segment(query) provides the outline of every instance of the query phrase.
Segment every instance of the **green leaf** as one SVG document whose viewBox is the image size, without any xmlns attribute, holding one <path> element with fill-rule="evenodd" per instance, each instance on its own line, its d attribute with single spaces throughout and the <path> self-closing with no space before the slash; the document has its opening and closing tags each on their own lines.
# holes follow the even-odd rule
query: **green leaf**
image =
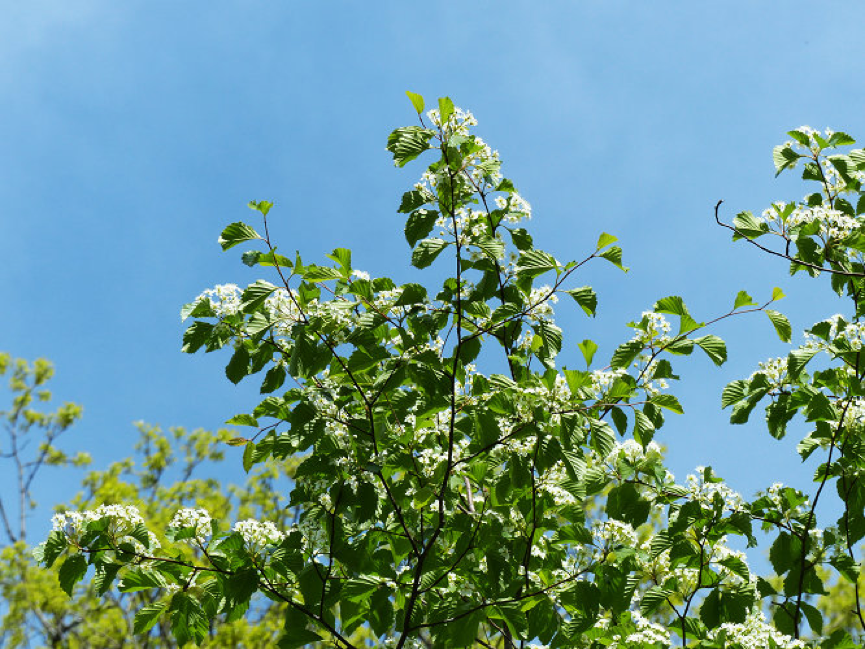
<svg viewBox="0 0 865 649">
<path fill-rule="evenodd" d="M 412 265 L 420 269 L 430 266 L 437 257 L 450 243 L 440 239 L 435 238 L 433 239 L 426 239 L 418 243 L 413 252 L 412 257 Z"/>
<path fill-rule="evenodd" d="M 368 597 L 382 585 L 382 579 L 372 576 L 361 576 L 357 578 L 346 580 L 340 595 L 352 602 L 360 602 Z"/>
<path fill-rule="evenodd" d="M 251 415 L 247 414 L 239 414 L 234 416 L 225 422 L 226 424 L 235 425 L 251 426 L 258 427 L 258 422 L 256 418 Z"/>
<path fill-rule="evenodd" d="M 620 345 L 613 354 L 611 361 L 611 366 L 613 369 L 628 368 L 637 356 L 644 349 L 644 344 L 638 340 L 631 340 Z"/>
<path fill-rule="evenodd" d="M 161 573 L 151 569 L 139 568 L 130 571 L 123 575 L 121 582 L 118 587 L 119 591 L 124 593 L 129 592 L 134 592 L 156 588 L 162 588 L 166 587 L 168 583 Z"/>
<path fill-rule="evenodd" d="M 772 301 L 777 301 L 785 297 L 785 295 L 782 290 L 778 287 L 774 287 L 776 288 L 773 288 L 772 297 Z"/>
<path fill-rule="evenodd" d="M 600 251 L 618 240 L 616 236 L 603 232 L 599 237 L 596 248 L 596 251 Z"/>
<path fill-rule="evenodd" d="M 245 346 L 241 345 L 236 349 L 225 370 L 226 375 L 232 383 L 236 384 L 245 377 L 248 373 L 250 358 L 249 354 Z"/>
<path fill-rule="evenodd" d="M 411 247 L 414 247 L 417 242 L 429 235 L 432 231 L 439 214 L 436 210 L 419 209 L 412 212 L 407 220 L 404 231 L 406 240 Z"/>
<path fill-rule="evenodd" d="M 672 411 L 678 414 L 683 414 L 683 408 L 675 396 L 666 394 L 662 394 L 653 397 L 650 399 L 650 403 Z"/>
<path fill-rule="evenodd" d="M 786 169 L 794 167 L 801 156 L 790 147 L 785 145 L 779 145 L 773 148 L 773 160 L 776 170 L 776 177 Z"/>
<path fill-rule="evenodd" d="M 236 222 L 227 226 L 220 235 L 219 242 L 223 251 L 225 251 L 245 241 L 258 239 L 262 238 L 254 229 L 242 222 Z"/>
<path fill-rule="evenodd" d="M 253 460 L 256 446 L 254 442 L 248 442 L 245 447 L 242 462 L 244 470 L 248 474 L 254 464 Z"/>
<path fill-rule="evenodd" d="M 782 314 L 776 311 L 767 309 L 765 312 L 774 326 L 780 341 L 789 343 L 791 339 L 792 328 L 787 318 Z"/>
<path fill-rule="evenodd" d="M 522 252 L 531 249 L 533 242 L 532 238 L 524 228 L 516 228 L 511 230 L 510 231 L 512 241 L 515 247 Z"/>
<path fill-rule="evenodd" d="M 640 611 L 645 616 L 650 616 L 662 606 L 667 603 L 667 598 L 673 594 L 672 590 L 662 588 L 661 586 L 653 586 L 644 594 L 640 603 Z"/>
<path fill-rule="evenodd" d="M 488 236 L 484 236 L 473 243 L 493 261 L 504 258 L 505 248 L 504 241 Z"/>
<path fill-rule="evenodd" d="M 164 601 L 143 606 L 135 615 L 133 633 L 137 635 L 141 635 L 147 633 L 155 624 L 167 607 L 168 603 Z"/>
<path fill-rule="evenodd" d="M 278 649 L 298 649 L 301 647 L 308 647 L 323 639 L 320 635 L 303 627 L 286 627 L 285 634 L 280 639 L 277 644 Z"/>
<path fill-rule="evenodd" d="M 44 564 L 46 568 L 50 568 L 67 547 L 68 543 L 65 534 L 56 530 L 49 533 L 48 538 L 34 550 L 34 557 L 38 563 Z"/>
<path fill-rule="evenodd" d="M 743 290 L 738 293 L 735 299 L 734 306 L 734 310 L 744 306 L 756 306 L 757 304 L 753 299 L 747 292 Z"/>
<path fill-rule="evenodd" d="M 754 217 L 752 213 L 746 211 L 738 214 L 734 217 L 733 224 L 737 231 L 733 238 L 735 240 L 744 237 L 749 239 L 758 237 L 769 231 L 768 224 Z"/>
<path fill-rule="evenodd" d="M 268 370 L 263 381 L 260 389 L 260 393 L 265 394 L 271 393 L 280 388 L 284 383 L 286 376 L 286 370 L 284 365 L 278 364 L 280 365 L 275 365 Z"/>
<path fill-rule="evenodd" d="M 417 126 L 397 128 L 388 138 L 387 148 L 393 155 L 395 164 L 401 167 L 410 161 L 416 158 L 423 152 L 430 148 L 429 140 L 435 135 L 434 131 Z"/>
<path fill-rule="evenodd" d="M 594 317 L 596 313 L 597 303 L 597 296 L 592 288 L 588 286 L 564 291 L 575 300 L 588 316 Z"/>
<path fill-rule="evenodd" d="M 58 579 L 61 587 L 64 592 L 71 597 L 74 585 L 83 578 L 87 570 L 87 562 L 83 554 L 75 554 L 68 557 L 61 566 L 58 572 Z"/>
<path fill-rule="evenodd" d="M 816 607 L 806 602 L 801 602 L 801 609 L 804 613 L 809 625 L 814 633 L 818 636 L 823 633 L 823 615 Z"/>
<path fill-rule="evenodd" d="M 406 95 L 407 95 L 418 114 L 420 114 L 423 112 L 425 104 L 424 99 L 421 95 L 414 93 L 410 91 L 406 91 Z"/>
<path fill-rule="evenodd" d="M 252 210 L 260 212 L 263 216 L 267 216 L 270 210 L 274 205 L 274 203 L 269 201 L 250 201 L 247 206 Z"/>
<path fill-rule="evenodd" d="M 269 296 L 277 290 L 277 287 L 269 282 L 259 279 L 244 290 L 241 297 L 241 309 L 246 313 L 250 313 L 263 304 Z"/>
<path fill-rule="evenodd" d="M 689 314 L 688 310 L 684 303 L 683 299 L 679 296 L 669 296 L 661 299 L 656 302 L 653 308 L 655 312 L 682 316 Z"/>
<path fill-rule="evenodd" d="M 622 265 L 622 250 L 619 246 L 614 246 L 602 252 L 598 256 L 609 261 L 623 271 L 628 272 L 629 268 Z"/>
<path fill-rule="evenodd" d="M 331 280 L 337 280 L 345 278 L 347 274 L 337 269 L 324 266 L 310 265 L 305 267 L 301 274 L 304 279 L 309 282 L 319 282 Z"/>
<path fill-rule="evenodd" d="M 402 197 L 400 207 L 398 208 L 398 212 L 408 214 L 424 205 L 428 201 L 425 192 L 416 189 L 404 193 Z"/>
<path fill-rule="evenodd" d="M 712 334 L 694 339 L 694 343 L 701 347 L 717 367 L 721 365 L 727 360 L 727 352 L 725 342 L 720 338 Z"/>
<path fill-rule="evenodd" d="M 274 252 L 264 252 L 249 250 L 242 253 L 242 262 L 246 265 L 251 267 L 258 265 L 269 267 L 278 266 L 284 268 L 293 268 L 293 262 L 288 258 Z"/>
<path fill-rule="evenodd" d="M 577 345 L 586 361 L 587 368 L 590 366 L 595 353 L 599 346 L 591 340 L 587 339 Z"/>
<path fill-rule="evenodd" d="M 442 97 L 438 99 L 440 120 L 441 124 L 445 125 L 454 112 L 454 105 L 452 101 L 449 97 Z"/>
<path fill-rule="evenodd" d="M 537 249 L 532 249 L 522 253 L 519 258 L 516 269 L 517 274 L 524 277 L 535 277 L 558 268 L 558 263 L 554 257 L 548 253 Z"/>
<path fill-rule="evenodd" d="M 171 617 L 171 630 L 179 647 L 191 642 L 200 643 L 206 635 L 208 630 L 208 621 L 199 602 L 185 592 L 178 592 L 172 598 L 170 607 Z"/>
<path fill-rule="evenodd" d="M 745 398 L 747 390 L 747 380 L 739 379 L 728 383 L 723 390 L 722 395 L 722 408 L 725 408 L 738 402 Z"/>
</svg>

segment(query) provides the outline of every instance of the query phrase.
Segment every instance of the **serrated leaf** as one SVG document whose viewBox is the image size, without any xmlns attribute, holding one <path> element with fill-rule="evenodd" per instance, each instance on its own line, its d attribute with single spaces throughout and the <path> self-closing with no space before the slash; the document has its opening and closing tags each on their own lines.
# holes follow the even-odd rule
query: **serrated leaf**
<svg viewBox="0 0 865 649">
<path fill-rule="evenodd" d="M 250 201 L 247 206 L 252 210 L 260 212 L 263 216 L 267 216 L 270 210 L 274 205 L 274 203 L 270 201 Z"/>
<path fill-rule="evenodd" d="M 323 266 L 311 265 L 305 267 L 300 274 L 305 281 L 312 282 L 319 282 L 331 280 L 338 280 L 346 277 L 347 273 L 335 268 Z"/>
<path fill-rule="evenodd" d="M 254 463 L 253 460 L 256 446 L 254 442 L 250 442 L 246 444 L 242 460 L 242 464 L 245 472 L 249 473 Z"/>
<path fill-rule="evenodd" d="M 747 583 L 750 578 L 750 572 L 746 563 L 740 558 L 734 555 L 732 555 L 720 560 L 719 563 L 729 569 L 734 574 L 742 578 Z"/>
<path fill-rule="evenodd" d="M 412 257 L 412 265 L 420 269 L 430 266 L 437 257 L 449 244 L 445 241 L 440 239 L 435 238 L 433 239 L 426 239 L 418 243 L 413 252 Z"/>
<path fill-rule="evenodd" d="M 745 396 L 747 389 L 747 381 L 740 379 L 728 383 L 723 390 L 721 400 L 723 409 L 742 400 Z"/>
<path fill-rule="evenodd" d="M 298 649 L 302 647 L 309 647 L 323 638 L 318 634 L 305 628 L 291 627 L 293 628 L 286 628 L 285 635 L 283 635 L 277 643 L 278 649 Z"/>
<path fill-rule="evenodd" d="M 434 131 L 417 126 L 397 128 L 388 138 L 387 148 L 393 155 L 395 164 L 401 167 L 414 159 L 423 152 L 430 148 L 429 140 L 435 135 Z"/>
<path fill-rule="evenodd" d="M 250 356 L 244 345 L 237 347 L 228 364 L 225 371 L 227 377 L 232 383 L 236 384 L 246 376 L 249 368 Z"/>
<path fill-rule="evenodd" d="M 613 369 L 628 368 L 637 356 L 644 349 L 644 344 L 638 340 L 631 340 L 620 345 L 614 352 L 611 361 L 611 366 Z"/>
<path fill-rule="evenodd" d="M 162 588 L 166 586 L 168 582 L 160 573 L 154 570 L 140 568 L 125 573 L 117 589 L 124 593 L 129 592 L 134 592 L 156 588 Z"/>
<path fill-rule="evenodd" d="M 667 602 L 667 597 L 673 594 L 673 590 L 665 589 L 660 586 L 652 586 L 643 596 L 640 605 L 640 611 L 645 616 L 649 616 L 659 609 L 663 605 Z"/>
<path fill-rule="evenodd" d="M 221 246 L 223 251 L 225 251 L 245 241 L 258 239 L 262 238 L 253 228 L 242 222 L 236 222 L 227 226 L 221 234 L 218 241 Z"/>
<path fill-rule="evenodd" d="M 417 209 L 410 214 L 406 222 L 404 233 L 406 240 L 411 247 L 414 247 L 416 243 L 429 235 L 432 231 L 439 214 L 436 210 Z"/>
<path fill-rule="evenodd" d="M 613 235 L 603 232 L 599 237 L 596 248 L 596 251 L 599 251 L 617 241 L 619 239 Z"/>
<path fill-rule="evenodd" d="M 773 325 L 780 340 L 789 343 L 791 339 L 792 328 L 787 318 L 779 312 L 768 309 L 764 311 L 769 318 Z"/>
<path fill-rule="evenodd" d="M 746 291 L 743 290 L 738 292 L 734 302 L 734 310 L 744 306 L 756 306 L 757 304 L 753 299 Z"/>
<path fill-rule="evenodd" d="M 75 554 L 68 557 L 61 566 L 58 572 L 58 579 L 61 587 L 64 592 L 71 597 L 74 586 L 78 582 L 83 578 L 87 570 L 87 562 L 85 558 L 82 554 Z"/>
<path fill-rule="evenodd" d="M 424 102 L 424 98 L 419 94 L 414 93 L 410 91 L 406 91 L 406 95 L 410 100 L 417 113 L 420 114 L 423 112 L 425 104 Z"/>
<path fill-rule="evenodd" d="M 504 258 L 505 248 L 504 242 L 493 237 L 485 236 L 474 242 L 475 245 L 491 259 L 495 260 Z"/>
<path fill-rule="evenodd" d="M 35 548 L 33 554 L 37 562 L 45 565 L 45 567 L 50 568 L 67 547 L 68 543 L 66 536 L 63 532 L 55 530 L 50 532 L 46 541 Z"/>
<path fill-rule="evenodd" d="M 249 414 L 237 414 L 229 419 L 224 423 L 232 425 L 238 425 L 258 427 L 258 423 L 257 419 L 253 416 Z"/>
<path fill-rule="evenodd" d="M 655 405 L 672 411 L 678 414 L 683 414 L 683 409 L 677 398 L 674 395 L 662 394 L 651 398 L 650 402 Z"/>
<path fill-rule="evenodd" d="M 601 252 L 598 256 L 609 261 L 623 271 L 627 273 L 630 269 L 622 264 L 622 249 L 616 245 Z"/>
<path fill-rule="evenodd" d="M 719 337 L 710 334 L 699 338 L 695 338 L 693 342 L 703 349 L 715 365 L 720 366 L 727 360 L 727 352 L 725 342 Z"/>
<path fill-rule="evenodd" d="M 516 268 L 517 275 L 528 277 L 535 277 L 555 269 L 559 266 L 554 257 L 548 253 L 537 249 L 532 249 L 522 253 L 519 258 Z"/>
<path fill-rule="evenodd" d="M 533 239 L 524 228 L 515 228 L 510 231 L 512 241 L 515 247 L 522 252 L 531 248 L 533 244 Z"/>
<path fill-rule="evenodd" d="M 679 296 L 667 296 L 657 301 L 652 309 L 658 313 L 663 313 L 682 316 L 689 313 L 684 303 L 683 299 Z"/>
<path fill-rule="evenodd" d="M 242 262 L 246 265 L 252 267 L 256 265 L 267 266 L 277 266 L 285 268 L 292 268 L 293 262 L 288 258 L 274 252 L 263 252 L 251 250 L 244 252 L 241 257 Z"/>
<path fill-rule="evenodd" d="M 776 170 L 776 177 L 786 169 L 794 167 L 801 155 L 795 152 L 791 147 L 784 145 L 779 145 L 773 148 L 773 160 Z"/>
<path fill-rule="evenodd" d="M 593 289 L 589 286 L 585 286 L 579 288 L 566 290 L 565 293 L 571 296 L 584 311 L 589 316 L 594 317 L 596 313 L 597 303 L 597 296 Z"/>
<path fill-rule="evenodd" d="M 144 606 L 135 614 L 134 622 L 133 633 L 137 635 L 146 634 L 155 624 L 167 607 L 168 602 L 158 602 Z"/>
<path fill-rule="evenodd" d="M 591 340 L 587 339 L 577 345 L 581 352 L 586 362 L 587 367 L 590 366 L 595 353 L 599 346 Z"/>
<path fill-rule="evenodd" d="M 269 282 L 259 279 L 244 290 L 241 297 L 241 308 L 245 313 L 249 313 L 256 309 L 264 303 L 269 296 L 277 290 L 277 287 Z"/>
<path fill-rule="evenodd" d="M 449 97 L 442 97 L 438 99 L 440 122 L 444 126 L 454 112 L 454 105 L 452 101 Z"/>
<path fill-rule="evenodd" d="M 733 225 L 737 231 L 733 238 L 735 240 L 742 237 L 750 238 L 756 238 L 764 234 L 769 231 L 768 225 L 763 221 L 758 219 L 750 212 L 745 211 L 736 215 L 733 220 Z"/>
</svg>

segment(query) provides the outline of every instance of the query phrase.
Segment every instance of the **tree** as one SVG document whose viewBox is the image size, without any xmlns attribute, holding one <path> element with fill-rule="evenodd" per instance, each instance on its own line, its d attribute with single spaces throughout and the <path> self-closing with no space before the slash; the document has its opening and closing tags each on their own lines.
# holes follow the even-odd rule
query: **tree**
<svg viewBox="0 0 865 649">
<path fill-rule="evenodd" d="M 119 592 L 148 589 L 166 594 L 160 603 L 140 609 L 134 626 L 142 635 L 166 617 L 179 644 L 202 641 L 213 616 L 241 616 L 255 593 L 263 593 L 285 610 L 281 648 L 297 647 L 323 639 L 341 647 L 357 647 L 350 634 L 366 628 L 381 646 L 516 647 L 538 642 L 551 647 L 763 646 L 802 647 L 809 628 L 823 647 L 855 646 L 844 630 L 825 638 L 816 599 L 823 591 L 820 567 L 856 581 L 860 570 L 852 551 L 863 535 L 861 428 L 860 296 L 865 274 L 862 184 L 865 153 L 834 154 L 853 138 L 799 128 L 774 154 L 779 173 L 804 159 L 805 177 L 822 185 L 801 204 L 776 204 L 761 217 L 741 212 L 729 227 L 738 238 L 790 261 L 792 272 L 830 273 L 834 290 L 853 298 L 853 316 L 817 324 L 805 345 L 725 388 L 722 401 L 739 424 L 764 400 L 770 434 L 780 438 L 798 412 L 815 428 L 799 446 L 803 457 L 824 457 L 813 496 L 776 484 L 749 503 L 706 466 L 679 484 L 666 469 L 654 437 L 668 414 L 683 412 L 669 385 L 677 379 L 671 360 L 699 349 L 718 365 L 726 361 L 726 344 L 706 329 L 721 319 L 763 311 L 785 343 L 791 340 L 790 324 L 772 305 L 784 295 L 777 289 L 761 304 L 740 290 L 729 309 L 700 322 L 677 296 L 663 297 L 631 324 L 633 332 L 599 368 L 594 341 L 577 342 L 587 369 L 558 368 L 555 360 L 565 338 L 553 317 L 559 295 L 592 317 L 599 301 L 591 287 L 574 285 L 581 267 L 600 259 L 626 271 L 615 237 L 603 232 L 580 260 L 565 262 L 536 247 L 525 226 L 532 209 L 502 172 L 498 154 L 472 132 L 474 117 L 444 97 L 424 118 L 424 98 L 409 92 L 420 123 L 393 131 L 386 146 L 400 167 L 430 151 L 436 157 L 399 205 L 414 267 L 445 269 L 445 279 L 436 287 L 371 277 L 352 267 L 351 251 L 336 247 L 324 266 L 282 256 L 269 234 L 270 201 L 251 202 L 263 225 L 232 223 L 221 232 L 222 250 L 252 243 L 242 260 L 271 274 L 243 289 L 228 284 L 206 291 L 181 312 L 193 321 L 184 335 L 184 352 L 233 350 L 225 374 L 234 383 L 263 372 L 261 403 L 228 423 L 250 427 L 242 465 L 298 460 L 287 505 L 298 513 L 289 526 L 268 519 L 231 522 L 204 510 L 180 512 L 166 527 L 170 547 L 154 548 L 149 539 L 157 526 L 133 510 L 68 512 L 36 554 L 47 567 L 58 563 L 67 590 L 91 568 L 104 589 L 117 577 Z M 730 549 L 726 538 L 739 535 L 755 546 L 754 524 L 777 532 L 770 555 L 781 589 L 750 571 L 744 554 Z M 830 479 L 837 484 L 845 514 L 836 526 L 817 528 L 816 508 Z M 830 369 L 806 373 L 805 365 L 820 352 Z M 765 233 L 780 236 L 780 252 L 755 241 Z M 196 561 L 181 553 L 186 544 L 198 552 Z"/>
<path fill-rule="evenodd" d="M 92 470 L 83 478 L 81 493 L 60 509 L 87 509 L 131 503 L 159 527 L 166 526 L 178 509 L 203 507 L 239 518 L 267 518 L 280 525 L 289 525 L 293 514 L 278 507 L 272 496 L 277 489 L 279 474 L 273 461 L 258 466 L 243 485 L 226 488 L 216 477 L 232 432 L 225 430 L 214 432 L 173 428 L 167 432 L 139 421 L 135 456 L 116 461 L 103 470 Z M 151 593 L 140 591 L 119 592 L 102 589 L 98 581 L 74 586 L 71 598 L 58 587 L 59 565 L 47 572 L 33 564 L 26 542 L 26 509 L 22 509 L 14 524 L 4 516 L 7 538 L 0 555 L 0 597 L 3 603 L 3 619 L 0 625 L 0 643 L 4 647 L 28 647 L 39 643 L 54 647 L 175 647 L 168 623 L 158 624 L 149 638 L 137 639 L 133 633 L 136 610 L 155 603 Z M 53 375 L 53 364 L 42 358 L 30 364 L 2 354 L 0 370 L 10 372 L 11 410 L 2 414 L 8 436 L 6 457 L 11 462 L 21 489 L 16 500 L 27 509 L 35 506 L 31 491 L 40 467 L 86 466 L 90 458 L 82 452 L 70 458 L 56 446 L 57 437 L 81 417 L 82 407 L 68 402 L 51 414 L 34 410 L 33 401 L 50 401 L 47 383 Z M 271 646 L 281 633 L 282 615 L 260 596 L 253 601 L 249 617 L 230 621 L 220 620 L 209 626 L 203 647 Z M 291 476 L 291 463 L 280 467 Z M 189 549 L 185 556 L 192 561 L 196 555 Z"/>
</svg>

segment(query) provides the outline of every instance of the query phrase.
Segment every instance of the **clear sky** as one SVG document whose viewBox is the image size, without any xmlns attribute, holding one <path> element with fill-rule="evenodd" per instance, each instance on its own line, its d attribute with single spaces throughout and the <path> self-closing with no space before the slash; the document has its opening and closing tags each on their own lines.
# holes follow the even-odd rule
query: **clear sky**
<svg viewBox="0 0 865 649">
<path fill-rule="evenodd" d="M 762 211 L 771 201 L 799 199 L 806 189 L 796 177 L 774 179 L 770 149 L 800 124 L 844 130 L 865 142 L 865 58 L 860 54 L 865 5 L 853 2 L 579 2 L 233 2 L 5 0 L 0 28 L 0 225 L 1 348 L 23 358 L 48 357 L 57 365 L 56 396 L 84 404 L 85 418 L 64 442 L 66 450 L 90 450 L 97 468 L 131 453 L 135 421 L 212 428 L 258 402 L 254 383 L 232 386 L 223 375 L 225 354 L 182 355 L 179 307 L 215 283 L 251 283 L 257 275 L 240 263 L 238 249 L 222 254 L 216 240 L 225 223 L 255 217 L 245 206 L 250 199 L 274 200 L 273 223 L 282 251 L 298 249 L 312 262 L 337 246 L 353 248 L 355 267 L 406 281 L 409 256 L 396 206 L 423 166 L 395 170 L 384 148 L 389 130 L 415 120 L 405 89 L 434 98 L 446 94 L 476 114 L 479 134 L 502 154 L 504 171 L 533 205 L 535 243 L 565 260 L 590 252 L 601 230 L 619 236 L 630 274 L 598 263 L 576 281 L 594 285 L 600 296 L 599 316 L 589 321 L 563 300 L 558 307 L 562 323 L 571 333 L 563 359 L 576 367 L 575 342 L 593 337 L 605 357 L 631 333 L 624 325 L 666 294 L 682 295 L 698 320 L 726 313 L 739 289 L 766 300 L 776 284 L 789 295 L 780 305 L 797 331 L 838 311 L 823 280 L 790 279 L 784 262 L 764 257 L 715 226 L 711 208 L 721 198 L 728 221 L 739 210 Z M 679 360 L 685 416 L 671 418 L 657 439 L 669 445 L 671 469 L 681 478 L 699 464 L 711 464 L 746 496 L 776 480 L 808 487 L 815 464 L 802 467 L 794 450 L 796 435 L 777 443 L 759 425 L 732 428 L 719 408 L 722 385 L 751 373 L 758 361 L 787 352 L 762 314 L 724 323 L 714 331 L 728 341 L 730 362 L 718 371 L 704 356 Z M 77 482 L 48 474 L 36 494 L 45 506 L 67 497 Z"/>
</svg>

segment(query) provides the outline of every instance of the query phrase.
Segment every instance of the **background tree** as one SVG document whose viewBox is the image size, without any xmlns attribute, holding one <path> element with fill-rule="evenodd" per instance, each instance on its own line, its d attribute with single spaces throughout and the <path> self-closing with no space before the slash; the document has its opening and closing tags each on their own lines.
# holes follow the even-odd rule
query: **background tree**
<svg viewBox="0 0 865 649">
<path fill-rule="evenodd" d="M 89 457 L 83 453 L 70 457 L 55 445 L 58 437 L 81 417 L 82 407 L 68 402 L 51 414 L 36 411 L 33 402 L 48 402 L 51 397 L 47 384 L 54 372 L 51 362 L 41 358 L 31 364 L 0 354 L 0 370 L 9 373 L 12 408 L 2 414 L 8 437 L 5 459 L 11 463 L 21 491 L 15 501 L 25 508 L 8 517 L 9 505 L 3 510 L 7 541 L 0 555 L 0 600 L 3 617 L 0 626 L 0 644 L 4 647 L 27 647 L 43 645 L 69 648 L 176 647 L 168 623 L 157 624 L 147 637 L 135 637 L 134 616 L 141 607 L 153 604 L 152 593 L 137 591 L 123 593 L 101 589 L 99 583 L 77 584 L 70 597 L 60 588 L 57 568 L 47 571 L 35 566 L 26 537 L 27 510 L 36 507 L 29 492 L 41 467 L 65 468 L 89 464 Z M 113 463 L 103 470 L 92 470 L 82 479 L 82 492 L 58 510 L 85 508 L 134 502 L 149 520 L 159 521 L 163 529 L 179 509 L 203 507 L 235 518 L 264 517 L 288 526 L 293 516 L 273 496 L 280 491 L 280 477 L 273 462 L 259 465 L 242 485 L 228 485 L 218 477 L 232 434 L 229 430 L 213 431 L 172 428 L 165 433 L 158 427 L 138 422 L 138 439 L 132 456 Z M 252 602 L 248 616 L 230 621 L 219 619 L 210 624 L 202 647 L 272 647 L 282 630 L 282 613 L 269 600 L 259 597 Z M 280 467 L 290 475 L 292 470 L 290 462 Z M 197 558 L 187 547 L 187 559 Z"/>
</svg>

